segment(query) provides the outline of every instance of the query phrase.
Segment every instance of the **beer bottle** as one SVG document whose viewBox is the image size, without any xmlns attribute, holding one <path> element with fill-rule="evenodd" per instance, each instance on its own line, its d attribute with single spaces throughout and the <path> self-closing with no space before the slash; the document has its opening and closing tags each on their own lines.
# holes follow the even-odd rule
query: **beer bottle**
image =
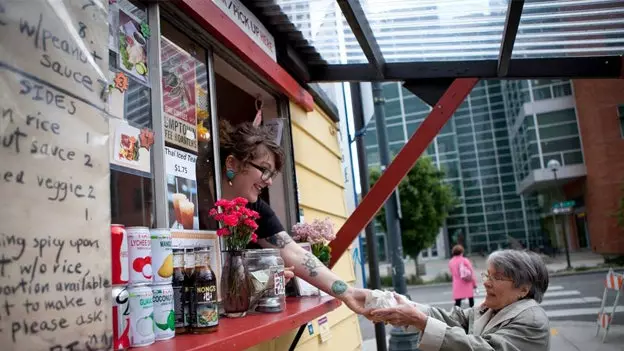
<svg viewBox="0 0 624 351">
<path fill-rule="evenodd" d="M 217 287 L 216 278 L 209 264 L 209 250 L 206 248 L 201 248 L 195 252 L 195 269 L 193 274 L 194 280 L 194 287 L 191 293 L 191 332 L 200 334 L 213 332 L 217 330 L 219 322 L 219 311 L 217 297 Z"/>
<path fill-rule="evenodd" d="M 189 307 L 188 304 L 188 288 L 185 292 L 185 287 L 184 256 L 184 249 L 173 249 L 173 272 L 172 283 L 174 298 L 175 324 L 175 330 L 176 334 L 182 334 L 187 332 Z"/>
</svg>

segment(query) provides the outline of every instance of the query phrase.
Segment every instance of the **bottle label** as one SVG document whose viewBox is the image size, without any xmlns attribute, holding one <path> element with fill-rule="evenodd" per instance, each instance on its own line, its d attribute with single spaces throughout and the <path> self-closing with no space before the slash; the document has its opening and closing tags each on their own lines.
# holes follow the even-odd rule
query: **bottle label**
<svg viewBox="0 0 624 351">
<path fill-rule="evenodd" d="M 196 286 L 194 292 L 196 301 L 195 305 L 196 313 L 195 325 L 200 328 L 203 327 L 210 327 L 218 325 L 219 312 L 216 297 L 217 293 L 215 285 L 208 285 L 206 286 Z"/>
</svg>

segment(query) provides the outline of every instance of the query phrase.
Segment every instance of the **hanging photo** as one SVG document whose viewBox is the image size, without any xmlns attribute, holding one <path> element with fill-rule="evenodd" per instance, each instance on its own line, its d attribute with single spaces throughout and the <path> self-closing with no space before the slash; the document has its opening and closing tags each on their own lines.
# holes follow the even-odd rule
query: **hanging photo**
<svg viewBox="0 0 624 351">
<path fill-rule="evenodd" d="M 118 15 L 118 45 L 119 49 L 118 60 L 118 66 L 141 83 L 148 84 L 147 40 L 142 33 L 141 28 L 141 23 L 130 15 L 120 9 Z"/>
<path fill-rule="evenodd" d="M 146 128 L 142 130 L 129 125 L 126 121 L 119 119 L 111 118 L 109 121 L 111 151 L 110 163 L 119 166 L 148 174 L 151 172 L 151 148 L 154 142 L 153 132 Z"/>
<path fill-rule="evenodd" d="M 172 229 L 183 229 L 188 230 L 199 229 L 197 185 L 196 179 L 195 166 L 197 157 L 193 154 L 178 150 L 173 148 L 165 147 L 165 154 L 166 170 L 168 182 L 169 226 Z"/>
<path fill-rule="evenodd" d="M 165 116 L 165 141 L 192 151 L 197 151 L 197 113 L 196 102 L 197 98 L 196 79 L 196 59 L 167 39 L 162 36 L 161 45 L 162 79 L 163 101 Z"/>
</svg>

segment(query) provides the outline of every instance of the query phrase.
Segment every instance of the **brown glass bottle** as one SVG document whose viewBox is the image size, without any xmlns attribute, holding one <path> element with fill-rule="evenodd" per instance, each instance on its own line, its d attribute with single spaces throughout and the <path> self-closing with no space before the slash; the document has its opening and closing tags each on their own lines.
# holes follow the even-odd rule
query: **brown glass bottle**
<svg viewBox="0 0 624 351">
<path fill-rule="evenodd" d="M 172 285 L 174 297 L 175 328 L 176 334 L 182 334 L 187 332 L 188 324 L 188 300 L 184 285 L 186 276 L 184 270 L 184 249 L 173 249 L 173 270 Z"/>
<path fill-rule="evenodd" d="M 194 286 L 191 292 L 191 332 L 200 334 L 213 332 L 218 329 L 219 319 L 219 311 L 217 297 L 217 285 L 216 278 L 209 264 L 209 250 L 206 248 L 201 248 L 195 252 L 195 269 L 193 274 L 194 282 Z"/>
<path fill-rule="evenodd" d="M 184 251 L 184 276 L 183 289 L 184 303 L 185 309 L 184 309 L 186 324 L 187 332 L 191 332 L 191 309 L 193 308 L 191 305 L 191 293 L 194 288 L 194 279 L 195 257 L 195 250 L 192 248 L 186 248 Z"/>
</svg>

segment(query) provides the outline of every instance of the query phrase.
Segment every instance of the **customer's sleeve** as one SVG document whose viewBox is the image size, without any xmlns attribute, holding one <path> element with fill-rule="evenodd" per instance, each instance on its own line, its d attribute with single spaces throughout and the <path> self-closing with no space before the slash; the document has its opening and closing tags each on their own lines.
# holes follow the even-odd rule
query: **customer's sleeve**
<svg viewBox="0 0 624 351">
<path fill-rule="evenodd" d="M 468 334 L 466 329 L 453 323 L 447 323 L 446 319 L 452 321 L 444 311 L 437 309 L 430 309 L 426 327 L 422 334 L 418 348 L 422 351 L 454 351 L 458 350 L 475 351 L 548 351 L 550 337 L 547 317 L 530 309 L 523 312 L 501 327 L 494 328 L 492 332 L 486 332 L 480 336 Z"/>
</svg>

